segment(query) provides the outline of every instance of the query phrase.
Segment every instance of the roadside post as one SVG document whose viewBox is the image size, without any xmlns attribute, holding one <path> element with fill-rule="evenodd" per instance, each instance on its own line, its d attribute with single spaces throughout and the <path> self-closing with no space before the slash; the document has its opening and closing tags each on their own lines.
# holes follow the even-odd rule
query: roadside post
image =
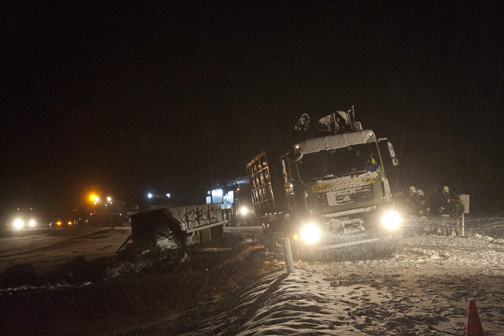
<svg viewBox="0 0 504 336">
<path fill-rule="evenodd" d="M 462 194 L 461 196 L 460 194 L 460 198 L 464 203 L 464 213 L 462 219 L 462 236 L 465 236 L 465 214 L 469 213 L 469 208 L 470 196 L 467 194 Z"/>
<path fill-rule="evenodd" d="M 284 256 L 287 272 L 288 274 L 293 272 L 294 270 L 293 260 L 290 246 L 290 242 L 288 238 L 283 238 L 282 241 L 282 248 Z"/>
</svg>

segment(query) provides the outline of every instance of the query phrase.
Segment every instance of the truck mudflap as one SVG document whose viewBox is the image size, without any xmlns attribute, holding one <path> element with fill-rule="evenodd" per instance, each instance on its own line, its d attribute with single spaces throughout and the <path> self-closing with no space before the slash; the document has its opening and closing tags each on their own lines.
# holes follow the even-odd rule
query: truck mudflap
<svg viewBox="0 0 504 336">
<path fill-rule="evenodd" d="M 295 258 L 309 260 L 313 259 L 333 261 L 344 261 L 363 260 L 376 259 L 388 257 L 395 253 L 398 247 L 399 243 L 398 237 L 372 237 L 350 241 L 319 245 L 311 245 L 297 244 L 293 250 Z"/>
</svg>

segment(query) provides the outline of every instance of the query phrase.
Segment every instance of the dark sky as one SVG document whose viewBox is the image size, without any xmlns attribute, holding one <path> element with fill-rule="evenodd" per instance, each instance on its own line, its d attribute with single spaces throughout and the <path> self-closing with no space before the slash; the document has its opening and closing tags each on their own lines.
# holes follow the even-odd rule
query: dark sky
<svg viewBox="0 0 504 336">
<path fill-rule="evenodd" d="M 2 171 L 0 188 L 3 208 L 24 202 L 52 208 L 73 207 L 91 188 L 115 195 L 142 194 L 150 188 L 167 189 L 174 193 L 194 190 L 213 181 L 245 175 L 245 165 L 254 155 L 288 135 L 302 112 L 320 116 L 355 105 L 357 119 L 380 136 L 391 139 L 401 156 L 401 185 L 413 184 L 424 189 L 445 184 L 470 194 L 476 205 L 491 202 L 493 209 L 504 208 L 502 168 L 504 164 L 502 123 L 504 83 L 504 6 L 498 2 L 304 2 L 298 1 L 263 4 L 204 2 L 142 2 L 132 3 L 3 2 L 0 6 L 1 128 Z"/>
</svg>

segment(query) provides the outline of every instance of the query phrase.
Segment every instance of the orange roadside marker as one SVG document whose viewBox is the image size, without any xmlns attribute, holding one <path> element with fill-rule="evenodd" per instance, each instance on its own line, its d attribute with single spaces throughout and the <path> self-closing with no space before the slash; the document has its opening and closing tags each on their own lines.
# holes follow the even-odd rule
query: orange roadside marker
<svg viewBox="0 0 504 336">
<path fill-rule="evenodd" d="M 466 336 L 484 336 L 483 331 L 482 325 L 480 320 L 476 305 L 475 300 L 472 299 L 469 301 L 468 318 L 466 333 Z"/>
</svg>

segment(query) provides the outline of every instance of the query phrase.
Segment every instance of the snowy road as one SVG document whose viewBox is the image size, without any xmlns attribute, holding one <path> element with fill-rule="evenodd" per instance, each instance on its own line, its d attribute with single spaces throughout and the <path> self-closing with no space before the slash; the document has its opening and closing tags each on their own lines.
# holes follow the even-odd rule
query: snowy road
<svg viewBox="0 0 504 336">
<path fill-rule="evenodd" d="M 283 263 L 266 262 L 255 278 L 218 301 L 199 306 L 175 321 L 169 321 L 129 334 L 200 335 L 464 335 L 467 321 L 468 299 L 475 299 L 486 335 L 504 335 L 504 240 L 477 235 L 466 238 L 425 236 L 402 239 L 399 251 L 390 259 L 353 262 L 323 263 L 296 261 L 296 272 L 286 276 Z"/>
<path fill-rule="evenodd" d="M 348 262 L 319 262 L 295 261 L 295 272 L 287 275 L 282 261 L 275 261 L 282 256 L 265 253 L 261 245 L 262 230 L 258 228 L 225 228 L 226 238 L 235 249 L 228 258 L 206 271 L 196 264 L 184 271 L 174 274 L 144 276 L 123 282 L 89 284 L 81 288 L 41 291 L 15 291 L 16 296 L 25 307 L 19 307 L 10 301 L 11 293 L 5 292 L 4 301 L 13 304 L 23 317 L 32 309 L 28 298 L 43 299 L 48 302 L 59 302 L 68 297 L 79 303 L 76 307 L 69 305 L 69 311 L 60 309 L 57 316 L 45 316 L 37 323 L 30 325 L 14 319 L 4 320 L 11 331 L 25 328 L 11 335 L 37 334 L 44 335 L 181 335 L 192 336 L 217 335 L 465 335 L 469 299 L 475 299 L 486 335 L 504 336 L 504 221 L 487 222 L 469 227 L 466 238 L 424 236 L 400 239 L 400 248 L 391 258 Z M 70 259 L 78 252 L 88 258 L 115 251 L 112 247 L 123 242 L 128 231 L 114 229 L 72 237 L 25 237 L 5 240 L 1 250 L 4 264 L 28 260 L 36 265 L 47 267 L 63 257 Z M 167 289 L 179 284 L 178 278 L 185 287 L 171 295 L 160 295 L 174 292 Z M 97 312 L 83 315 L 79 307 L 89 307 L 84 312 Z M 99 300 L 101 293 L 105 294 L 106 306 Z M 57 249 L 66 253 L 55 258 Z"/>
</svg>

